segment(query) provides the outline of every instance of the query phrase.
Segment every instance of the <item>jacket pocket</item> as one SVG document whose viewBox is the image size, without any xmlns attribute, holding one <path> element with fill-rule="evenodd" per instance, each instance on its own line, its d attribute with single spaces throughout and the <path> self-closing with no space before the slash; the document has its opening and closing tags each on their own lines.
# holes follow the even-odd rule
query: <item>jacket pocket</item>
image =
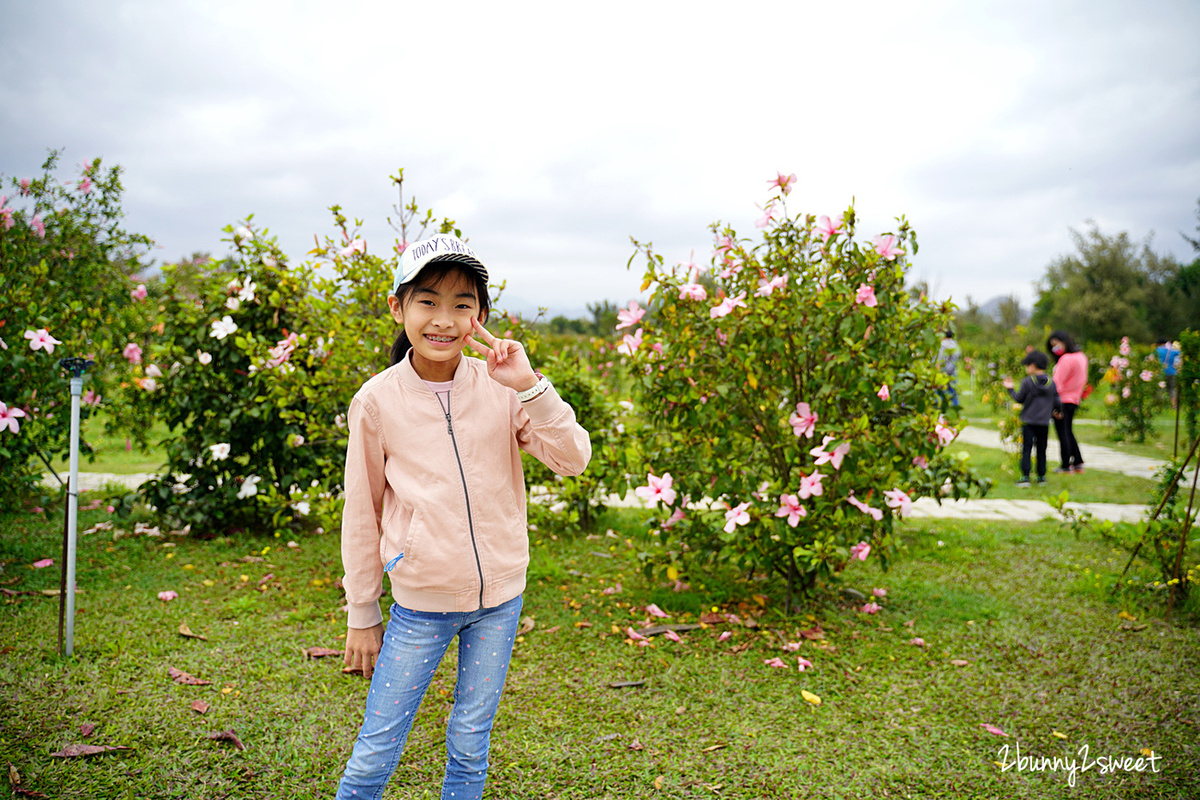
<svg viewBox="0 0 1200 800">
<path fill-rule="evenodd" d="M 398 568 L 403 560 L 407 558 L 407 538 L 411 533 L 413 511 L 397 505 L 389 512 L 382 525 L 379 552 L 381 563 L 394 569 Z"/>
</svg>

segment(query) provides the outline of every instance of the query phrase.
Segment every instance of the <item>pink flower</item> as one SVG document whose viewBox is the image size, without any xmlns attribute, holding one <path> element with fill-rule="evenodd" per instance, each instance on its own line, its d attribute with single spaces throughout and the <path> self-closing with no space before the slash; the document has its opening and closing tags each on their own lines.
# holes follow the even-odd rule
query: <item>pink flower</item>
<svg viewBox="0 0 1200 800">
<path fill-rule="evenodd" d="M 642 319 L 645 313 L 645 309 L 640 308 L 636 301 L 631 301 L 627 309 L 623 309 L 618 312 L 618 316 L 619 324 L 616 325 L 616 330 L 618 330 L 635 325 Z"/>
<path fill-rule="evenodd" d="M 78 191 L 84 194 L 89 194 L 92 189 L 93 184 L 89 177 L 84 177 L 78 184 Z"/>
<path fill-rule="evenodd" d="M 794 652 L 798 650 L 802 645 L 802 641 L 797 641 L 795 642 L 785 643 L 783 646 L 783 650 L 787 652 Z"/>
<path fill-rule="evenodd" d="M 90 389 L 86 392 L 82 394 L 81 401 L 82 403 L 87 405 L 98 406 L 101 402 L 101 396 L 96 394 L 93 390 Z"/>
<path fill-rule="evenodd" d="M 32 350 L 45 349 L 47 353 L 53 353 L 55 346 L 63 343 L 56 339 L 48 333 L 47 329 L 43 328 L 36 331 L 32 330 L 27 330 L 24 334 L 24 338 L 30 339 L 30 346 Z"/>
<path fill-rule="evenodd" d="M 864 541 L 855 545 L 850 548 L 851 558 L 856 558 L 861 561 L 865 562 L 871 550 L 870 544 Z"/>
<path fill-rule="evenodd" d="M 802 500 L 812 496 L 819 496 L 823 494 L 823 487 L 821 482 L 824 476 L 819 471 L 815 471 L 809 476 L 802 475 L 797 496 Z"/>
<path fill-rule="evenodd" d="M 782 494 L 780 498 L 781 507 L 775 512 L 775 517 L 787 517 L 788 524 L 792 527 L 796 527 L 801 517 L 805 517 L 807 513 L 806 509 L 800 505 L 799 498 L 795 495 Z"/>
<path fill-rule="evenodd" d="M 771 200 L 764 209 L 764 216 L 755 222 L 756 228 L 766 228 L 772 225 L 775 221 L 775 201 Z"/>
<path fill-rule="evenodd" d="M 725 253 L 726 255 L 735 248 L 735 243 L 729 235 L 724 235 L 718 239 L 715 245 L 715 254 Z"/>
<path fill-rule="evenodd" d="M 915 456 L 912 460 L 912 464 L 920 469 L 926 469 L 928 466 L 928 459 L 924 456 Z"/>
<path fill-rule="evenodd" d="M 939 446 L 944 447 L 954 440 L 958 433 L 957 430 L 946 425 L 943 417 L 935 426 L 935 432 L 939 442 Z"/>
<path fill-rule="evenodd" d="M 1119 347 L 1119 351 L 1122 356 L 1128 356 L 1131 352 L 1131 348 L 1129 342 L 1129 337 L 1122 337 L 1122 339 Z"/>
<path fill-rule="evenodd" d="M 811 411 L 809 404 L 805 402 L 801 402 L 796 404 L 796 411 L 788 420 L 790 425 L 792 425 L 796 437 L 805 436 L 812 439 L 815 429 L 815 425 L 819 418 L 819 416 Z"/>
<path fill-rule="evenodd" d="M 848 502 L 860 509 L 863 513 L 867 514 L 877 521 L 882 520 L 883 513 L 880 509 L 874 508 L 859 500 L 852 494 L 847 499 Z"/>
<path fill-rule="evenodd" d="M 20 191 L 21 195 L 28 195 L 30 191 L 31 184 L 31 180 L 27 178 L 23 178 L 19 180 Z"/>
<path fill-rule="evenodd" d="M 1122 398 L 1128 399 L 1131 395 L 1131 389 L 1129 386 L 1125 386 L 1122 390 L 1121 394 Z"/>
<path fill-rule="evenodd" d="M 778 657 L 775 658 L 764 660 L 763 663 L 768 666 L 775 668 L 782 668 L 786 669 L 790 667 Z"/>
<path fill-rule="evenodd" d="M 623 338 L 622 344 L 617 347 L 618 352 L 632 357 L 634 352 L 640 347 L 643 341 L 643 328 L 638 328 L 632 336 L 627 334 Z"/>
<path fill-rule="evenodd" d="M 707 297 L 706 289 L 703 285 L 695 283 L 687 283 L 680 287 L 679 299 L 689 299 L 699 301 L 704 301 Z"/>
<path fill-rule="evenodd" d="M 626 628 L 626 633 L 629 638 L 635 641 L 647 641 L 647 637 L 644 636 L 633 630 L 631 626 Z"/>
<path fill-rule="evenodd" d="M 908 645 L 909 644 L 914 646 L 923 647 L 927 646 L 924 639 L 920 637 L 914 637 L 908 641 Z"/>
<path fill-rule="evenodd" d="M 903 251 L 898 247 L 898 241 L 894 235 L 889 234 L 875 237 L 872 243 L 876 251 L 880 256 L 889 261 L 893 260 L 898 255 L 903 255 Z"/>
<path fill-rule="evenodd" d="M 732 631 L 724 631 L 718 636 L 717 641 L 722 642 L 727 640 L 733 636 Z"/>
<path fill-rule="evenodd" d="M 855 300 L 855 304 L 862 304 L 868 307 L 876 307 L 878 303 L 872 286 L 862 282 L 858 288 Z"/>
<path fill-rule="evenodd" d="M 394 245 L 394 249 L 397 255 L 402 255 L 408 247 L 409 243 L 406 241 L 399 241 Z"/>
<path fill-rule="evenodd" d="M 771 295 L 775 289 L 781 289 L 786 285 L 787 277 L 782 275 L 773 278 L 769 281 L 760 278 L 758 284 L 758 288 L 754 294 L 758 297 L 765 297 Z"/>
<path fill-rule="evenodd" d="M 815 231 L 822 236 L 823 241 L 827 242 L 830 237 L 834 235 L 842 232 L 842 227 L 844 223 L 843 217 L 840 215 L 831 220 L 828 216 L 822 215 L 819 219 Z"/>
<path fill-rule="evenodd" d="M 178 598 L 178 593 L 172 590 L 158 592 L 157 598 L 164 602 L 168 602 Z"/>
<path fill-rule="evenodd" d="M 734 307 L 747 307 L 744 301 L 746 294 L 744 291 L 733 297 L 727 297 L 718 305 L 710 309 L 710 318 L 714 319 L 726 316 L 733 311 Z"/>
<path fill-rule="evenodd" d="M 139 345 L 132 343 L 128 343 L 121 354 L 132 364 L 136 365 L 141 363 L 142 359 L 142 350 Z"/>
<path fill-rule="evenodd" d="M 861 612 L 869 614 L 876 614 L 882 609 L 878 604 L 872 601 L 865 604 L 859 609 Z"/>
<path fill-rule="evenodd" d="M 877 396 L 882 400 L 886 401 L 890 399 L 890 392 L 889 388 L 887 384 L 883 384 L 877 392 Z"/>
<path fill-rule="evenodd" d="M 872 592 L 873 596 L 881 598 L 887 596 L 887 590 L 883 588 L 873 588 Z"/>
<path fill-rule="evenodd" d="M 908 494 L 898 488 L 884 492 L 885 497 L 887 498 L 886 503 L 891 508 L 896 509 L 900 517 L 906 517 L 911 513 L 912 505 L 912 501 Z"/>
<path fill-rule="evenodd" d="M 612 595 L 616 594 L 621 593 L 623 587 L 620 583 L 616 583 L 614 586 L 605 588 L 602 592 L 603 595 Z"/>
<path fill-rule="evenodd" d="M 144 284 L 139 284 L 135 289 L 131 290 L 130 294 L 133 299 L 140 301 L 144 301 L 148 294 L 147 290 Z"/>
<path fill-rule="evenodd" d="M 669 630 L 664 631 L 663 636 L 668 639 L 672 641 L 682 643 L 683 640 L 675 631 L 667 629 Z"/>
<path fill-rule="evenodd" d="M 723 529 L 727 533 L 732 533 L 737 525 L 744 526 L 750 522 L 750 517 L 746 510 L 751 503 L 746 502 L 731 508 L 725 513 L 726 524 Z"/>
<path fill-rule="evenodd" d="M 667 618 L 670 616 L 664 612 L 655 604 L 651 603 L 644 607 L 647 613 L 654 617 L 661 618 Z"/>
<path fill-rule="evenodd" d="M 678 508 L 662 525 L 662 529 L 668 529 L 672 527 L 677 523 L 685 518 L 686 514 L 682 508 Z"/>
<path fill-rule="evenodd" d="M 10 409 L 5 403 L 0 402 L 0 432 L 6 429 L 15 434 L 19 432 L 19 424 L 18 419 L 23 418 L 27 416 L 23 410 L 15 407 Z"/>
<path fill-rule="evenodd" d="M 341 248 L 340 254 L 343 258 L 347 258 L 353 255 L 354 253 L 365 254 L 367 245 L 364 239 L 355 239 L 342 249 Z"/>
<path fill-rule="evenodd" d="M 808 660 L 803 657 L 798 657 L 798 667 L 801 672 L 805 671 L 813 668 L 813 664 Z"/>
<path fill-rule="evenodd" d="M 822 446 L 810 450 L 810 455 L 816 457 L 815 465 L 819 466 L 826 463 L 831 463 L 836 470 L 839 470 L 845 455 L 847 454 L 850 448 L 848 441 L 841 444 L 831 452 L 827 452 L 822 448 L 835 439 L 831 436 L 826 436 L 823 441 Z"/>
<path fill-rule="evenodd" d="M 720 278 L 727 279 L 737 274 L 742 270 L 742 265 L 727 254 L 722 262 L 724 268 L 717 273 Z"/>
<path fill-rule="evenodd" d="M 784 196 L 788 195 L 791 190 L 791 185 L 797 181 L 797 177 L 795 173 L 789 175 L 779 172 L 776 178 L 768 181 L 768 186 L 776 186 Z"/>
<path fill-rule="evenodd" d="M 673 480 L 669 473 L 666 473 L 660 478 L 648 472 L 648 485 L 635 489 L 636 495 L 651 503 L 656 503 L 661 500 L 665 505 L 669 506 L 674 503 L 677 494 L 673 487 Z"/>
<path fill-rule="evenodd" d="M 44 223 L 41 219 L 39 214 L 35 214 L 29 223 L 30 226 L 40 238 L 45 238 L 45 228 Z"/>
<path fill-rule="evenodd" d="M 1140 373 L 1140 377 L 1144 382 L 1148 382 L 1152 380 L 1154 376 L 1152 372 L 1148 370 L 1145 370 Z"/>
<path fill-rule="evenodd" d="M 47 558 L 37 561 L 33 562 L 32 567 L 39 569 L 46 568 L 52 566 L 54 562 L 52 558 Z"/>
</svg>

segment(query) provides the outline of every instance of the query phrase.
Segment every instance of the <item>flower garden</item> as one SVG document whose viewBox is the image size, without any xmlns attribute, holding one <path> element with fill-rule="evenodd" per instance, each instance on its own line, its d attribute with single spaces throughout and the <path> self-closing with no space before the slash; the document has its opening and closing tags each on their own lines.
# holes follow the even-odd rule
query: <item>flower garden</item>
<svg viewBox="0 0 1200 800">
<path fill-rule="evenodd" d="M 531 581 L 488 791 L 514 797 L 1196 796 L 1200 763 L 1195 535 L 1182 447 L 1140 503 L 1162 502 L 1159 517 L 1141 526 L 1106 526 L 1079 516 L 1029 526 L 911 518 L 914 501 L 977 498 L 1005 476 L 954 444 L 967 419 L 946 404 L 935 354 L 955 308 L 911 290 L 906 281 L 918 238 L 902 216 L 891 231 L 859 233 L 854 208 L 817 215 L 788 208 L 794 174 L 773 179 L 753 236 L 715 222 L 709 262 L 670 264 L 648 243 L 634 242 L 631 263 L 645 264 L 611 330 L 597 336 L 552 334 L 542 322 L 496 311 L 487 324 L 496 335 L 519 338 L 590 432 L 594 460 L 582 476 L 560 479 L 530 460 Z M 53 154 L 38 177 L 10 179 L 13 194 L 0 200 L 0 250 L 6 289 L 0 331 L 0 589 L 5 593 L 2 744 L 14 791 L 24 796 L 327 797 L 354 736 L 365 683 L 341 672 L 337 638 L 344 635 L 337 540 L 347 405 L 360 384 L 385 367 L 394 329 L 382 291 L 407 243 L 436 232 L 464 232 L 404 198 L 403 172 L 392 178 L 398 194 L 395 243 L 364 242 L 357 223 L 334 206 L 332 233 L 296 262 L 253 217 L 226 228 L 227 253 L 144 270 L 150 239 L 120 228 L 121 172 L 94 160 L 64 183 Z M 82 400 L 84 471 L 107 472 L 114 440 L 151 452 L 156 475 L 133 492 L 114 485 L 81 498 L 78 652 L 57 657 L 54 608 L 64 496 L 45 475 L 63 471 L 71 415 L 59 361 L 63 354 L 92 360 Z M 1093 376 L 1113 436 L 1141 442 L 1155 438 L 1168 409 L 1149 353 L 1125 340 Z M 393 796 L 432 796 L 453 660 L 439 671 Z M 1004 434 L 1014 423 L 997 387 L 1021 352 L 971 354 L 978 391 Z M 1177 420 L 1184 445 L 1196 440 L 1196 334 L 1185 336 Z M 1028 755 L 1062 758 L 1055 769 L 1017 761 L 1016 744 Z"/>
</svg>

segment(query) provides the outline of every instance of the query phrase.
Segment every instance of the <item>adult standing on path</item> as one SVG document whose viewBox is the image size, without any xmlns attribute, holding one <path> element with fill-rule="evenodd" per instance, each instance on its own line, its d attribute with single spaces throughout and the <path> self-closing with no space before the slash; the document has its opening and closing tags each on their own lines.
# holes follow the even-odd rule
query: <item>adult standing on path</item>
<svg viewBox="0 0 1200 800">
<path fill-rule="evenodd" d="M 1048 337 L 1047 346 L 1055 361 L 1053 380 L 1058 390 L 1062 410 L 1054 414 L 1056 434 L 1060 442 L 1061 466 L 1054 471 L 1058 473 L 1082 472 L 1084 468 L 1083 458 L 1073 431 L 1073 420 L 1087 384 L 1088 368 L 1087 358 L 1079 349 L 1072 336 L 1064 331 L 1055 329 Z"/>
<path fill-rule="evenodd" d="M 947 401 L 951 407 L 956 409 L 960 406 L 956 389 L 956 382 L 957 364 L 961 354 L 961 349 L 955 340 L 953 331 L 945 330 L 936 359 L 937 365 L 942 372 L 948 376 L 948 382 L 946 390 L 942 394 L 943 399 Z"/>
</svg>

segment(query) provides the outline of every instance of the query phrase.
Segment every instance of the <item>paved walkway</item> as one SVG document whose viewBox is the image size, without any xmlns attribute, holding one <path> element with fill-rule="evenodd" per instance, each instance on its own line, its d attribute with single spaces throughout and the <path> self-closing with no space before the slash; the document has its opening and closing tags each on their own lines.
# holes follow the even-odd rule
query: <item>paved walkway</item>
<svg viewBox="0 0 1200 800">
<path fill-rule="evenodd" d="M 940 504 L 931 498 L 921 498 L 913 503 L 913 518 L 944 518 L 1036 522 L 1047 517 L 1054 518 L 1058 513 L 1047 503 L 1040 500 L 1001 500 L 997 499 L 945 500 Z M 1110 448 L 1087 444 L 1085 451 L 1087 469 L 1150 479 L 1163 461 L 1125 454 Z M 1114 521 L 1136 522 L 1148 513 L 1145 505 L 1126 505 L 1106 503 L 1068 503 L 1067 507 L 1090 511 L 1096 518 Z M 80 473 L 80 486 L 83 491 L 92 491 L 112 482 L 132 489 L 156 476 L 144 473 L 125 475 L 102 473 Z M 1003 447 L 998 431 L 968 425 L 960 434 L 957 441 L 974 445 L 998 449 Z M 631 492 L 623 498 L 611 496 L 605 500 L 610 505 L 629 507 L 648 507 Z M 46 483 L 53 485 L 57 483 L 53 477 L 47 474 Z"/>
</svg>

